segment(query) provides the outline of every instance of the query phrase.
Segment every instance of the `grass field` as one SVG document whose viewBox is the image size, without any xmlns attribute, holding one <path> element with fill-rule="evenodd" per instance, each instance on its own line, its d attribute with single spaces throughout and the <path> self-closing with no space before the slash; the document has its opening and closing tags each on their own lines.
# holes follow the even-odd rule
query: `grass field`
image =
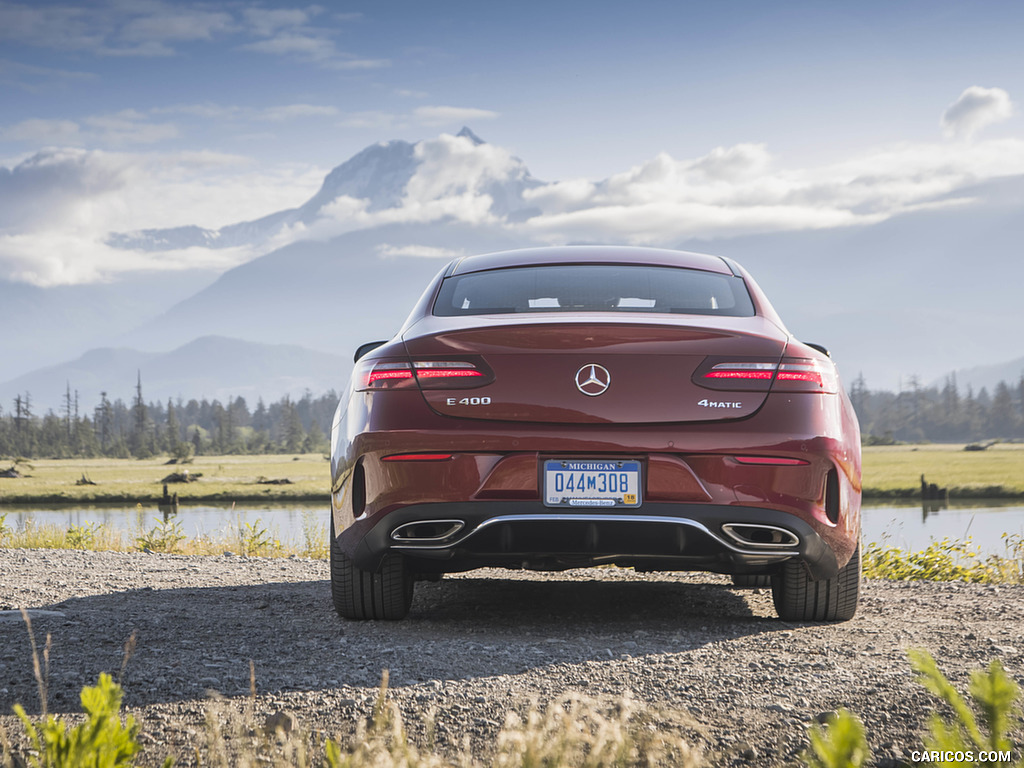
<svg viewBox="0 0 1024 768">
<path fill-rule="evenodd" d="M 965 451 L 963 445 L 932 444 L 864 447 L 863 452 L 863 484 L 865 497 L 918 497 L 920 493 L 920 477 L 923 473 L 929 482 L 949 489 L 951 497 L 968 498 L 1024 498 L 1024 444 L 996 444 L 985 451 Z"/>
<path fill-rule="evenodd" d="M 283 501 L 327 500 L 329 493 L 329 464 L 320 453 L 298 455 L 198 456 L 188 465 L 166 465 L 167 457 L 144 460 L 115 459 L 35 460 L 30 467 L 20 466 L 21 478 L 0 478 L 0 503 L 109 502 L 146 503 L 155 502 L 163 495 L 162 479 L 171 473 L 185 471 L 203 476 L 194 482 L 169 484 L 169 493 L 177 493 L 181 503 L 203 501 L 245 501 L 268 499 Z M 275 485 L 260 484 L 260 478 L 274 480 L 287 479 L 291 484 Z M 83 475 L 96 485 L 76 485 Z"/>
<path fill-rule="evenodd" d="M 167 465 L 165 457 L 147 460 L 123 459 L 44 460 L 31 461 L 31 468 L 21 468 L 25 478 L 0 478 L 0 503 L 104 502 L 153 503 L 162 495 L 161 479 L 172 472 L 184 470 L 203 475 L 197 482 L 171 484 L 168 489 L 184 502 L 273 500 L 280 501 L 324 501 L 328 499 L 329 465 L 320 455 L 199 456 L 188 465 Z M 1024 498 L 1024 444 L 998 444 L 984 451 L 965 452 L 962 445 L 932 444 L 864 447 L 863 455 L 863 478 L 865 498 L 915 498 L 919 496 L 921 475 L 960 498 Z M 288 485 L 267 485 L 258 483 L 261 478 L 290 480 Z M 97 485 L 75 485 L 85 475 Z"/>
</svg>

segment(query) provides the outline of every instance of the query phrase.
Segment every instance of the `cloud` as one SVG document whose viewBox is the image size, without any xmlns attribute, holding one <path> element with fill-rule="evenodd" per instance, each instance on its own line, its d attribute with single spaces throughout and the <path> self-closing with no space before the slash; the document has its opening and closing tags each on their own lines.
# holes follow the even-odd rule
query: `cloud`
<svg viewBox="0 0 1024 768">
<path fill-rule="evenodd" d="M 249 158 L 208 152 L 164 154 L 130 154 L 76 149 L 44 150 L 9 168 L 0 166 L 0 274 L 44 286 L 112 279 L 127 271 L 198 269 L 221 271 L 257 256 L 263 251 L 246 248 L 212 250 L 197 248 L 151 254 L 113 248 L 105 244 L 110 232 L 192 225 L 216 227 L 292 207 L 311 197 L 321 182 L 326 169 L 289 166 L 257 171 Z"/>
<path fill-rule="evenodd" d="M 365 129 L 374 129 L 384 131 L 390 131 L 404 125 L 404 116 L 381 111 L 361 111 L 348 113 L 338 123 L 339 127 Z"/>
<path fill-rule="evenodd" d="M 0 84 L 12 86 L 24 91 L 36 93 L 50 88 L 63 87 L 76 82 L 94 79 L 95 75 L 85 72 L 77 72 L 54 68 L 34 66 L 8 60 L 0 59 Z"/>
<path fill-rule="evenodd" d="M 271 37 L 282 29 L 304 26 L 321 10 L 314 7 L 309 9 L 273 9 L 247 8 L 243 10 L 243 17 L 250 26 L 255 34 L 267 37 Z"/>
<path fill-rule="evenodd" d="M 1024 173 L 1024 141 L 1006 139 L 985 142 L 954 144 L 906 144 L 880 148 L 836 163 L 804 168 L 784 168 L 760 145 L 746 144 L 716 148 L 702 158 L 677 160 L 664 153 L 641 165 L 602 181 L 573 180 L 543 185 L 524 191 L 524 198 L 541 211 L 518 227 L 526 234 L 549 240 L 622 241 L 655 245 L 671 245 L 684 238 L 710 238 L 779 231 L 808 230 L 872 224 L 905 212 L 964 203 L 962 190 L 986 178 Z"/>
<path fill-rule="evenodd" d="M 234 20 L 228 13 L 214 12 L 198 8 L 182 8 L 164 5 L 155 7 L 155 12 L 134 17 L 121 26 L 119 36 L 122 40 L 131 42 L 172 41 L 210 41 L 218 34 L 233 31 L 235 25 Z"/>
<path fill-rule="evenodd" d="M 300 239 L 328 239 L 344 232 L 389 224 L 457 221 L 495 229 L 525 242 L 624 242 L 671 247 L 688 238 L 725 238 L 748 234 L 871 225 L 908 212 L 964 204 L 980 182 L 1024 173 L 1024 140 L 1009 138 L 957 142 L 903 143 L 879 147 L 829 163 L 801 166 L 788 164 L 757 142 L 715 147 L 697 157 L 675 158 L 665 152 L 605 179 L 570 179 L 545 184 L 529 177 L 525 165 L 503 147 L 443 133 L 413 146 L 411 166 L 391 170 L 374 200 L 341 196 L 321 210 L 319 219 L 282 229 L 272 242 L 219 255 L 195 249 L 150 255 L 150 260 L 111 253 L 104 243 L 108 233 L 192 225 L 214 229 L 300 205 L 318 190 L 326 170 L 302 166 L 255 167 L 248 158 L 214 153 L 113 153 L 71 149 L 42 151 L 9 168 L 0 168 L 0 271 L 44 284 L 110 277 L 125 269 L 205 268 L 237 262 Z M 113 134 L 149 124 L 146 114 L 128 111 L 65 125 L 58 121 L 14 126 L 6 132 L 44 130 L 73 139 L 97 130 Z M 331 108 L 297 104 L 259 111 L 205 104 L 167 108 L 202 115 L 299 117 L 302 113 L 336 119 Z M 380 255 L 401 255 L 413 245 L 386 243 Z M 366 113 L 360 119 L 397 122 L 410 116 Z M 421 255 L 452 256 L 420 250 Z"/>
<path fill-rule="evenodd" d="M 1013 110 L 1011 101 L 1007 92 L 1000 88 L 985 88 L 977 86 L 970 86 L 960 96 L 943 114 L 941 123 L 946 136 L 970 139 L 976 133 L 989 125 L 1008 119 L 1012 114 Z"/>
<path fill-rule="evenodd" d="M 279 34 L 268 39 L 239 46 L 243 50 L 276 55 L 292 55 L 316 61 L 323 61 L 333 58 L 336 54 L 336 49 L 333 42 L 325 37 L 306 33 L 289 32 Z"/>
<path fill-rule="evenodd" d="M 259 119 L 275 122 L 281 122 L 301 118 L 334 116 L 339 114 L 339 110 L 335 107 L 331 106 L 304 104 L 291 104 L 266 109 L 259 113 Z"/>
<path fill-rule="evenodd" d="M 359 19 L 358 14 L 326 14 L 322 7 L 288 8 L 256 8 L 227 4 L 216 6 L 203 2 L 180 2 L 168 0 L 101 0 L 86 6 L 0 2 L 0 40 L 9 39 L 23 44 L 62 51 L 83 52 L 106 57 L 163 57 L 177 55 L 182 45 L 221 42 L 230 37 L 239 49 L 292 57 L 340 70 L 370 69 L 389 65 L 389 60 L 363 57 L 337 50 L 332 38 L 343 25 Z"/>
<path fill-rule="evenodd" d="M 69 145 L 77 145 L 82 141 L 78 123 L 66 120 L 29 119 L 0 130 L 0 137 L 7 140 L 29 142 L 34 144 Z"/>
<path fill-rule="evenodd" d="M 484 109 L 444 106 L 423 106 L 415 109 L 412 114 L 418 123 L 427 126 L 442 126 L 465 123 L 478 120 L 493 119 L 500 115 L 496 112 Z"/>
<path fill-rule="evenodd" d="M 414 244 L 399 246 L 395 246 L 385 243 L 377 246 L 377 253 L 384 257 L 416 257 L 442 259 L 452 259 L 466 254 L 462 249 L 453 249 Z"/>
<path fill-rule="evenodd" d="M 181 134 L 174 124 L 149 122 L 148 116 L 133 110 L 126 110 L 117 113 L 88 116 L 80 121 L 29 119 L 0 130 L 0 137 L 8 140 L 24 142 L 37 146 L 58 144 L 75 146 L 93 144 L 109 147 L 117 147 L 135 144 L 151 144 L 175 138 Z"/>
</svg>

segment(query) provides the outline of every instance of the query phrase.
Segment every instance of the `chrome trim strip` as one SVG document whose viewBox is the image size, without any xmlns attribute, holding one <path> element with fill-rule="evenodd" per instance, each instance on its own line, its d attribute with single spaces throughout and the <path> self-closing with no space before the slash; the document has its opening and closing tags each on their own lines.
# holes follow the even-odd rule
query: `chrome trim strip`
<svg viewBox="0 0 1024 768">
<path fill-rule="evenodd" d="M 742 545 L 756 548 L 760 550 L 772 550 L 796 546 L 799 542 L 799 538 L 789 530 L 778 526 L 750 523 L 726 523 L 721 526 L 724 533 Z M 755 528 L 779 532 L 790 539 L 787 541 L 775 543 L 770 542 L 766 543 L 751 542 L 732 529 L 735 527 Z"/>
<path fill-rule="evenodd" d="M 500 515 L 486 520 L 458 540 L 441 545 L 392 545 L 391 549 L 402 550 L 441 550 L 453 548 L 464 542 L 477 533 L 494 525 L 521 522 L 625 522 L 658 523 L 678 525 L 694 528 L 709 536 L 728 549 L 739 554 L 750 555 L 766 555 L 766 548 L 749 548 L 739 547 L 723 537 L 715 533 L 699 522 L 686 518 L 660 516 L 628 515 L 578 515 L 556 514 Z M 788 550 L 779 549 L 780 545 L 769 545 L 771 554 L 796 556 L 800 554 L 796 549 Z"/>
</svg>

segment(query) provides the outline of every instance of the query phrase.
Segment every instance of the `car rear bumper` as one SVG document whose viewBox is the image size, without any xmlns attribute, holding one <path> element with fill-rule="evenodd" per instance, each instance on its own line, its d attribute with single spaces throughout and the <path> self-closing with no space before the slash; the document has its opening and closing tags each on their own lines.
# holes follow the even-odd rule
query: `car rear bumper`
<svg viewBox="0 0 1024 768">
<path fill-rule="evenodd" d="M 466 502 L 414 504 L 397 509 L 374 521 L 362 520 L 340 534 L 339 543 L 360 569 L 375 570 L 384 554 L 391 550 L 406 555 L 418 572 L 451 572 L 489 566 L 553 569 L 612 564 L 646 570 L 705 570 L 726 573 L 765 573 L 778 564 L 795 558 L 805 562 L 812 580 L 833 578 L 840 567 L 834 552 L 807 522 L 791 514 L 765 508 L 708 504 L 649 503 L 632 510 L 573 510 L 548 508 L 536 501 L 470 501 Z"/>
</svg>

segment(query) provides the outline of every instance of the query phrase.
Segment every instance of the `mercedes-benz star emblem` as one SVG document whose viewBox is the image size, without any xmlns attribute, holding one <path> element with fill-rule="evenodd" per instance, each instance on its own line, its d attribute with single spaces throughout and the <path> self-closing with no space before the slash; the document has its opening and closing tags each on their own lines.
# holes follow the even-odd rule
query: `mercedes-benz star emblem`
<svg viewBox="0 0 1024 768">
<path fill-rule="evenodd" d="M 586 364 L 577 371 L 575 381 L 577 388 L 584 394 L 590 396 L 597 396 L 603 394 L 608 388 L 610 384 L 610 375 L 607 369 L 597 364 Z"/>
</svg>

